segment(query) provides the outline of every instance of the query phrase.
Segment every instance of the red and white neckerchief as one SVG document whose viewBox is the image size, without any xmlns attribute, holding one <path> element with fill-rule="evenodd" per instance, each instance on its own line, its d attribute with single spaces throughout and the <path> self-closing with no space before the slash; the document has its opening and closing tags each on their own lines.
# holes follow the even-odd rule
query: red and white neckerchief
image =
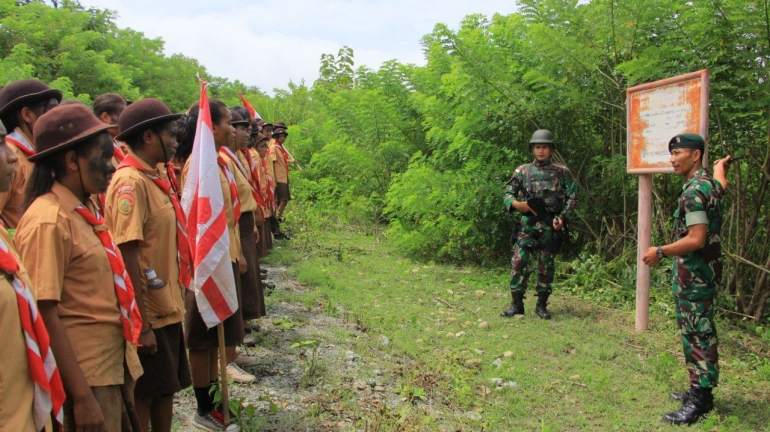
<svg viewBox="0 0 770 432">
<path fill-rule="evenodd" d="M 262 211 L 262 207 L 258 206 L 264 206 L 264 202 L 259 191 L 259 185 L 258 180 L 255 182 L 252 172 L 244 166 L 240 159 L 228 148 L 222 147 L 224 150 L 225 156 L 234 161 L 239 170 L 248 183 L 251 189 L 252 195 L 257 204 L 261 215 L 264 217 L 264 213 Z M 246 158 L 250 169 L 252 164 L 252 163 L 248 149 L 243 149 L 240 151 Z"/>
<path fill-rule="evenodd" d="M 256 193 L 255 198 L 258 204 L 260 212 L 264 219 L 264 211 L 267 207 L 265 200 L 261 192 L 261 186 L 259 178 L 259 167 L 253 157 L 250 150 L 247 147 L 241 150 L 247 160 L 251 174 L 250 178 L 253 183 L 252 186 Z"/>
<path fill-rule="evenodd" d="M 0 237 L 0 269 L 12 278 L 11 284 L 15 290 L 21 326 L 26 344 L 26 352 L 31 377 L 34 383 L 34 392 L 33 415 L 37 431 L 42 430 L 52 411 L 58 423 L 63 424 L 63 407 L 66 397 L 57 365 L 53 354 L 50 348 L 50 339 L 45 325 L 30 291 L 25 282 L 16 274 L 21 268 L 5 241 Z"/>
<path fill-rule="evenodd" d="M 272 148 L 277 148 L 281 151 L 285 164 L 287 175 L 288 175 L 290 171 L 289 162 L 289 157 L 288 153 L 281 144 L 279 144 L 276 140 L 274 147 Z"/>
<path fill-rule="evenodd" d="M 275 185 L 272 179 L 269 174 L 267 163 L 265 158 L 261 158 L 261 163 L 266 181 L 266 200 L 269 205 L 271 210 L 275 211 L 275 197 L 274 195 Z"/>
<path fill-rule="evenodd" d="M 168 179 L 171 184 L 172 189 L 174 190 L 176 195 L 178 199 L 181 199 L 181 192 L 178 180 L 176 174 L 176 166 L 172 162 L 168 162 L 166 165 Z"/>
<path fill-rule="evenodd" d="M 179 281 L 185 288 L 189 288 L 192 276 L 191 257 L 190 246 L 186 229 L 187 221 L 186 217 L 179 202 L 178 195 L 169 179 L 163 179 L 149 172 L 136 160 L 132 154 L 128 154 L 117 168 L 118 169 L 129 167 L 134 168 L 141 172 L 160 188 L 162 192 L 168 196 L 174 208 L 176 217 L 178 258 L 180 271 Z M 173 166 L 168 164 L 168 172 L 173 173 Z"/>
<path fill-rule="evenodd" d="M 139 346 L 138 340 L 142 327 L 142 318 L 135 297 L 134 288 L 126 270 L 122 257 L 118 254 L 118 250 L 108 230 L 104 219 L 100 214 L 94 215 L 83 206 L 78 206 L 76 210 L 93 228 L 95 233 L 99 238 L 107 253 L 111 270 L 113 274 L 114 286 L 118 299 L 124 336 L 127 341 Z"/>
<path fill-rule="evenodd" d="M 241 215 L 241 207 L 234 175 L 231 171 L 227 163 L 223 157 L 222 149 L 226 149 L 226 147 L 221 147 L 217 158 L 217 162 L 225 176 L 229 184 L 230 191 L 233 208 L 235 223 L 237 224 Z"/>
<path fill-rule="evenodd" d="M 21 151 L 28 157 L 32 156 L 36 154 L 34 147 L 30 144 L 26 137 L 17 129 L 12 132 L 6 136 L 6 141 L 11 143 Z"/>
<path fill-rule="evenodd" d="M 124 162 L 123 161 L 126 156 L 126 153 L 121 149 L 117 142 L 113 140 L 113 154 L 114 158 L 118 161 L 118 163 Z"/>
</svg>

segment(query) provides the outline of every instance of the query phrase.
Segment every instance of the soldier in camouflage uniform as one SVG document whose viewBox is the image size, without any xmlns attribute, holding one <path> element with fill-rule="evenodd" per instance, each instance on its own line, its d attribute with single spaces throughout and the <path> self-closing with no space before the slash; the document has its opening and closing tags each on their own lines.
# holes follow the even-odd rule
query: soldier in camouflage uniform
<svg viewBox="0 0 770 432">
<path fill-rule="evenodd" d="M 523 213 L 513 252 L 510 286 L 512 297 L 512 302 L 509 308 L 501 313 L 504 318 L 524 314 L 523 300 L 526 289 L 527 279 L 531 272 L 530 263 L 534 255 L 538 255 L 537 302 L 536 313 L 540 318 L 551 319 L 546 307 L 555 273 L 555 256 L 561 245 L 560 233 L 577 204 L 576 189 L 571 173 L 565 166 L 554 164 L 551 160 L 551 153 L 554 147 L 552 132 L 545 130 L 539 130 L 534 133 L 530 142 L 535 158 L 534 162 L 517 167 L 504 192 L 504 203 L 509 212 L 516 210 Z M 538 209 L 531 208 L 530 203 Z"/>
<path fill-rule="evenodd" d="M 692 424 L 713 408 L 712 389 L 718 385 L 718 342 L 713 313 L 713 304 L 717 286 L 720 282 L 722 269 L 720 235 L 722 220 L 722 198 L 727 187 L 726 172 L 730 160 L 730 156 L 715 162 L 713 179 L 702 165 L 702 157 L 705 150 L 705 142 L 700 135 L 687 133 L 675 136 L 669 143 L 670 159 L 675 173 L 684 177 L 686 181 L 679 194 L 677 208 L 674 214 L 676 241 L 672 244 L 649 248 L 642 259 L 647 264 L 655 267 L 666 255 L 675 257 L 672 288 L 676 305 L 676 315 L 681 335 L 686 363 L 689 373 L 690 389 L 681 393 L 671 393 L 671 398 L 684 402 L 682 408 L 678 411 L 664 415 L 664 420 L 678 424 Z"/>
</svg>

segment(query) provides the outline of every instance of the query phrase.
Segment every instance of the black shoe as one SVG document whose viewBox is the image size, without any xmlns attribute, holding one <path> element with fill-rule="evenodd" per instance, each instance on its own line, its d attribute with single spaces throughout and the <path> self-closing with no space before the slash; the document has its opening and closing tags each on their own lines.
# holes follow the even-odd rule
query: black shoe
<svg viewBox="0 0 770 432">
<path fill-rule="evenodd" d="M 523 292 L 512 292 L 512 302 L 508 308 L 499 315 L 502 317 L 512 317 L 515 315 L 524 315 L 524 306 L 523 302 L 524 294 Z"/>
<path fill-rule="evenodd" d="M 291 237 L 286 234 L 282 232 L 278 232 L 280 233 L 274 234 L 274 239 L 279 240 L 291 240 Z"/>
<path fill-rule="evenodd" d="M 274 284 L 270 282 L 263 282 L 263 286 L 264 294 L 269 296 L 270 294 L 271 296 L 275 288 L 275 284 Z"/>
<path fill-rule="evenodd" d="M 673 392 L 669 394 L 670 399 L 684 403 L 689 399 L 691 395 L 692 389 L 688 389 L 688 390 L 681 392 Z"/>
<path fill-rule="evenodd" d="M 268 270 L 263 268 L 260 268 L 260 273 L 264 275 L 267 275 L 268 274 Z"/>
<path fill-rule="evenodd" d="M 668 422 L 675 424 L 692 424 L 697 422 L 703 416 L 713 409 L 713 396 L 711 388 L 692 387 L 690 391 L 690 397 L 684 403 L 681 409 L 675 412 L 664 414 L 663 419 Z"/>
<path fill-rule="evenodd" d="M 550 314 L 547 310 L 547 301 L 550 295 L 551 294 L 538 294 L 538 301 L 536 305 L 536 315 L 541 318 L 547 320 L 551 318 Z"/>
</svg>

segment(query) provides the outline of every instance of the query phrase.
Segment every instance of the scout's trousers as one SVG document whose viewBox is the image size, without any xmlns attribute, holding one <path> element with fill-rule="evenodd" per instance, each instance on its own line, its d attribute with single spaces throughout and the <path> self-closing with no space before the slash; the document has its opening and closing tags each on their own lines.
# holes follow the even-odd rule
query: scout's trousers
<svg viewBox="0 0 770 432">
<path fill-rule="evenodd" d="M 512 269 L 510 287 L 512 293 L 525 293 L 527 286 L 527 281 L 531 271 L 530 263 L 534 257 L 538 258 L 537 294 L 543 294 L 550 295 L 555 273 L 555 258 L 556 252 L 546 250 L 546 246 L 552 242 L 555 235 L 552 228 L 530 227 L 522 226 L 518 236 L 517 241 L 513 248 L 513 256 L 511 261 Z"/>
<path fill-rule="evenodd" d="M 685 359 L 691 385 L 703 388 L 712 388 L 718 385 L 719 370 L 718 365 L 718 341 L 713 312 L 713 294 L 704 297 L 700 287 L 696 295 L 687 287 L 681 287 L 675 280 L 674 285 L 674 294 L 676 305 L 676 317 L 680 331 Z M 710 288 L 712 294 L 716 288 Z"/>
</svg>

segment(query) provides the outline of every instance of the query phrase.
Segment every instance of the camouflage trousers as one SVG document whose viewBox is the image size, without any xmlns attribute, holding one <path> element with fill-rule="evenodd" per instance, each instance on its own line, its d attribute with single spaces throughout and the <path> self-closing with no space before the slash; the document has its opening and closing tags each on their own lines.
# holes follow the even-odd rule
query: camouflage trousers
<svg viewBox="0 0 770 432">
<path fill-rule="evenodd" d="M 715 288 L 699 287 L 682 287 L 675 279 L 673 288 L 676 305 L 676 316 L 681 335 L 685 359 L 691 385 L 703 388 L 712 388 L 718 385 L 719 372 L 718 361 L 718 342 L 717 333 L 714 321 L 713 304 Z"/>
<path fill-rule="evenodd" d="M 538 223 L 534 228 L 523 226 L 519 234 L 517 241 L 513 248 L 513 256 L 511 262 L 512 270 L 510 282 L 510 288 L 513 293 L 518 292 L 525 293 L 527 286 L 527 281 L 532 271 L 530 265 L 533 258 L 537 255 L 538 261 L 538 273 L 536 290 L 538 294 L 550 294 L 555 272 L 555 260 L 556 252 L 546 250 L 547 246 L 555 237 L 553 230 Z"/>
</svg>

